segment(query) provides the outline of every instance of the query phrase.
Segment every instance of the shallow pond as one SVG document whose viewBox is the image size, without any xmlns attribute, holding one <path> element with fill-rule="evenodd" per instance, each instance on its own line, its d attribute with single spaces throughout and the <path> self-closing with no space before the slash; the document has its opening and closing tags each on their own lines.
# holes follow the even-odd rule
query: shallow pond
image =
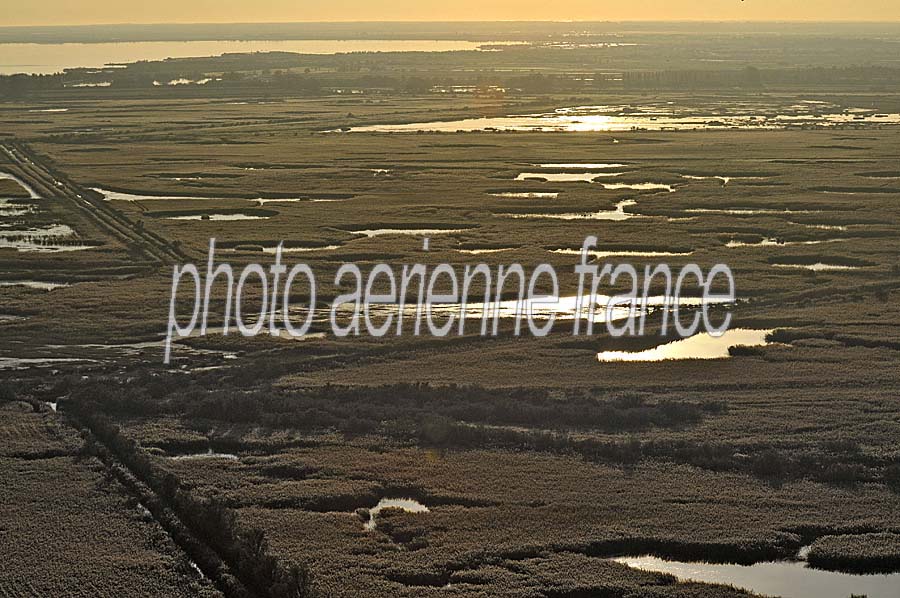
<svg viewBox="0 0 900 598">
<path fill-rule="evenodd" d="M 774 330 L 739 329 L 741 328 L 727 330 L 722 336 L 714 337 L 707 333 L 703 333 L 667 343 L 648 349 L 640 351 L 606 351 L 596 354 L 599 362 L 654 362 L 668 360 L 707 359 L 729 358 L 729 348 L 735 346 L 763 346 L 769 344 L 765 337 Z"/>
<path fill-rule="evenodd" d="M 13 174 L 5 172 L 0 172 L 0 179 L 10 180 L 14 181 L 27 191 L 31 199 L 39 199 L 40 197 L 38 193 L 29 185 L 19 177 Z"/>
<path fill-rule="evenodd" d="M 614 250 L 604 251 L 599 250 L 586 252 L 594 261 L 604 258 L 613 257 L 667 257 L 688 256 L 693 254 L 693 251 L 685 252 L 630 250 Z M 582 252 L 581 249 L 563 248 L 558 249 L 551 249 L 551 253 L 580 256 Z"/>
<path fill-rule="evenodd" d="M 379 512 L 386 508 L 395 508 L 411 513 L 426 513 L 430 511 L 425 505 L 413 499 L 403 498 L 382 498 L 375 507 L 369 509 L 369 518 L 364 525 L 365 530 L 370 531 L 376 529 L 376 518 Z"/>
<path fill-rule="evenodd" d="M 525 199 L 530 198 L 539 198 L 554 199 L 559 196 L 559 192 L 513 192 L 492 192 L 488 194 L 496 197 L 507 198 Z"/>
<path fill-rule="evenodd" d="M 821 210 L 808 210 L 765 208 L 689 208 L 684 210 L 685 213 L 700 214 L 744 215 L 781 215 L 804 214 L 810 214 L 821 213 Z"/>
<path fill-rule="evenodd" d="M 841 231 L 847 231 L 849 226 L 841 225 L 815 224 L 803 223 L 790 221 L 789 223 L 804 227 L 822 230 Z"/>
<path fill-rule="evenodd" d="M 28 288 L 50 291 L 58 288 L 62 288 L 70 286 L 70 283 L 23 280 L 18 280 L 14 281 L 0 281 L 0 287 L 7 286 L 20 286 Z"/>
<path fill-rule="evenodd" d="M 786 241 L 782 239 L 771 237 L 765 237 L 760 240 L 751 242 L 732 239 L 724 245 L 728 248 L 751 247 L 772 247 L 806 245 L 816 245 L 829 243 L 846 241 L 846 239 L 830 239 L 818 240 L 796 241 Z"/>
<path fill-rule="evenodd" d="M 62 224 L 52 224 L 38 227 L 18 229 L 13 228 L 5 229 L 0 233 L 0 248 L 8 248 L 15 249 L 20 252 L 27 252 L 48 253 L 85 250 L 95 248 L 96 245 L 79 242 L 72 227 Z"/>
<path fill-rule="evenodd" d="M 681 581 L 691 581 L 731 585 L 764 595 L 779 596 L 786 598 L 847 598 L 851 596 L 865 596 L 869 598 L 900 598 L 900 573 L 889 574 L 859 575 L 827 571 L 810 568 L 802 560 L 766 562 L 748 565 L 696 563 L 672 561 L 650 556 L 622 557 L 613 560 L 637 569 L 671 574 Z"/>
<path fill-rule="evenodd" d="M 602 177 L 613 177 L 625 174 L 621 172 L 583 172 L 575 173 L 575 172 L 561 173 L 523 172 L 518 175 L 515 180 L 520 181 L 538 180 L 550 182 L 592 182 L 596 179 Z"/>
<path fill-rule="evenodd" d="M 194 453 L 189 453 L 176 455 L 169 457 L 173 460 L 184 460 L 207 459 L 223 459 L 233 461 L 240 459 L 237 455 L 229 453 L 222 453 L 214 452 L 210 447 L 206 452 Z"/>
<path fill-rule="evenodd" d="M 530 312 L 533 321 L 548 321 L 551 317 L 556 321 L 572 321 L 580 310 L 582 320 L 597 323 L 622 320 L 631 317 L 640 317 L 643 310 L 640 297 L 633 311 L 626 302 L 607 307 L 612 296 L 597 294 L 591 310 L 589 294 L 580 296 L 573 295 L 554 298 L 545 296 L 525 297 L 520 301 L 513 299 L 488 303 L 467 301 L 464 309 L 466 326 L 479 327 L 482 317 L 487 318 L 489 326 L 493 318 L 501 320 L 525 320 Z M 450 316 L 460 316 L 462 303 L 435 303 L 430 306 L 434 321 L 443 320 Z M 399 308 L 398 304 L 372 304 L 367 308 L 373 319 L 385 317 L 390 314 L 396 314 Z M 647 296 L 647 312 L 674 306 L 674 298 L 661 296 Z M 678 304 L 684 307 L 696 307 L 702 305 L 702 297 L 681 297 Z M 405 304 L 403 308 L 404 320 L 416 318 L 416 305 Z M 321 318 L 327 318 L 329 310 L 323 308 Z M 346 313 L 351 309 L 340 305 L 339 311 Z M 422 307 L 421 318 L 425 320 L 427 311 Z"/>
<path fill-rule="evenodd" d="M 197 200 L 212 199 L 207 197 L 167 195 L 157 195 L 135 194 L 124 192 L 108 190 L 101 188 L 92 188 L 92 190 L 102 195 L 105 200 L 110 201 L 137 201 L 160 200 Z"/>
<path fill-rule="evenodd" d="M 625 207 L 636 205 L 636 201 L 632 200 L 624 200 L 616 204 L 615 209 L 611 210 L 602 210 L 595 212 L 544 213 L 514 213 L 496 214 L 500 216 L 519 219 L 546 219 L 569 220 L 596 220 L 621 221 L 641 216 L 640 215 L 625 211 Z"/>
<path fill-rule="evenodd" d="M 421 235 L 426 236 L 440 234 L 451 234 L 464 232 L 469 229 L 438 228 L 428 229 L 424 228 L 420 229 L 410 228 L 411 229 L 401 228 L 382 228 L 378 229 L 369 229 L 346 231 L 355 235 L 362 235 L 368 237 L 372 237 L 390 235 Z"/>
<path fill-rule="evenodd" d="M 19 200 L 8 198 L 0 198 L 0 217 L 5 218 L 9 218 L 21 216 L 35 212 L 35 206 L 21 203 Z"/>
<path fill-rule="evenodd" d="M 858 270 L 860 266 L 852 266 L 837 264 L 833 264 L 820 262 L 809 264 L 805 264 L 777 263 L 771 264 L 775 267 L 786 268 L 794 268 L 805 269 L 818 272 L 823 271 L 839 271 Z"/>
<path fill-rule="evenodd" d="M 589 132 L 620 132 L 636 130 L 660 131 L 672 130 L 779 129 L 811 126 L 832 127 L 844 124 L 863 125 L 900 125 L 900 114 L 860 113 L 851 108 L 843 110 L 836 106 L 813 109 L 809 106 L 785 106 L 781 105 L 728 107 L 714 104 L 706 108 L 668 107 L 663 111 L 654 106 L 582 106 L 559 108 L 552 112 L 494 117 L 470 118 L 457 120 L 396 124 L 377 124 L 349 128 L 349 132 L 405 132 L 428 131 L 461 132 L 486 131 Z"/>
<path fill-rule="evenodd" d="M 88 363 L 94 360 L 75 358 L 29 358 L 7 357 L 0 356 L 0 370 L 18 370 L 34 368 L 51 367 L 58 365 L 78 363 Z"/>
<path fill-rule="evenodd" d="M 339 245 L 327 245 L 323 246 L 296 246 L 282 247 L 282 254 L 293 253 L 302 253 L 322 251 L 333 251 L 342 247 Z M 277 246 L 266 246 L 261 250 L 265 253 L 274 255 L 277 251 Z"/>
<path fill-rule="evenodd" d="M 163 218 L 167 220 L 174 220 L 211 221 L 231 221 L 268 219 L 270 216 L 252 214 L 236 213 L 198 213 L 196 214 L 189 214 L 174 216 L 168 216 Z"/>
<path fill-rule="evenodd" d="M 454 250 L 460 253 L 472 255 L 489 254 L 496 253 L 518 249 L 515 247 L 501 247 L 499 248 L 458 248 Z"/>
<path fill-rule="evenodd" d="M 629 165 L 621 163 L 542 163 L 533 165 L 541 168 L 562 169 L 597 169 L 620 168 L 625 168 Z"/>
<path fill-rule="evenodd" d="M 639 191 L 654 190 L 664 190 L 671 193 L 676 191 L 674 186 L 666 184 L 649 182 L 635 183 L 604 183 L 600 182 L 599 184 L 606 190 L 635 190 Z"/>
</svg>

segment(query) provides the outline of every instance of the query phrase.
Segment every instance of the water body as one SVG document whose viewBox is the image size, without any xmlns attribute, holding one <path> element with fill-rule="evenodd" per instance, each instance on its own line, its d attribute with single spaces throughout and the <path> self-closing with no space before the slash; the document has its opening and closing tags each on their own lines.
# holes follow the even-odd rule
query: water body
<svg viewBox="0 0 900 598">
<path fill-rule="evenodd" d="M 847 231 L 849 226 L 841 225 L 815 224 L 802 223 L 797 222 L 791 222 L 789 223 L 804 227 L 822 230 L 839 231 Z"/>
<path fill-rule="evenodd" d="M 0 281 L 0 287 L 8 286 L 20 286 L 28 288 L 49 291 L 56 289 L 70 286 L 70 283 L 63 283 L 39 281 L 27 280 L 17 280 L 15 281 Z"/>
<path fill-rule="evenodd" d="M 633 310 L 626 299 L 609 307 L 612 296 L 597 294 L 592 307 L 589 293 L 580 297 L 576 295 L 555 298 L 550 296 L 523 297 L 521 301 L 514 299 L 489 302 L 466 302 L 464 311 L 461 303 L 435 303 L 430 306 L 433 319 L 440 320 L 464 314 L 467 322 L 473 322 L 473 327 L 481 318 L 507 320 L 526 320 L 530 314 L 533 321 L 573 321 L 577 313 L 582 314 L 580 319 L 600 324 L 608 322 L 640 317 L 642 313 L 662 309 L 673 308 L 675 297 L 651 296 L 646 297 L 646 310 L 641 307 L 642 297 L 638 297 Z M 372 317 L 382 318 L 399 311 L 398 304 L 372 304 L 367 308 Z M 697 307 L 702 305 L 702 297 L 680 297 L 678 303 L 681 307 Z M 417 308 L 415 304 L 404 304 L 403 309 L 404 318 L 415 318 Z M 328 317 L 328 309 L 322 309 L 323 319 Z M 426 309 L 422 307 L 422 318 L 426 318 Z M 339 311 L 346 311 L 350 308 L 339 306 Z"/>
<path fill-rule="evenodd" d="M 95 245 L 78 243 L 75 235 L 75 231 L 65 224 L 53 224 L 34 228 L 18 229 L 7 229 L 0 233 L 0 249 L 14 249 L 19 252 L 51 253 L 83 250 L 95 248 Z"/>
<path fill-rule="evenodd" d="M 206 452 L 196 453 L 191 453 L 172 456 L 171 459 L 176 461 L 185 460 L 210 459 L 221 459 L 233 461 L 237 461 L 239 458 L 237 455 L 229 453 L 222 453 L 214 452 L 210 447 Z"/>
<path fill-rule="evenodd" d="M 490 195 L 503 198 L 524 199 L 554 199 L 560 196 L 558 192 L 511 192 L 492 192 L 488 194 Z"/>
<path fill-rule="evenodd" d="M 92 190 L 102 195 L 105 200 L 110 201 L 135 201 L 158 200 L 197 200 L 212 199 L 207 197 L 187 196 L 157 195 L 150 195 L 134 194 L 125 192 L 113 191 L 100 188 L 93 188 Z"/>
<path fill-rule="evenodd" d="M 520 181 L 536 180 L 550 182 L 593 182 L 596 178 L 622 176 L 624 172 L 589 172 L 577 173 L 573 172 L 561 173 L 523 172 L 518 175 L 515 180 Z"/>
<path fill-rule="evenodd" d="M 336 202 L 347 201 L 353 197 L 326 198 L 324 197 L 297 197 L 295 198 L 259 198 L 252 201 L 256 201 L 258 205 L 263 206 L 269 203 L 295 203 L 306 202 L 310 203 L 321 202 Z"/>
<path fill-rule="evenodd" d="M 127 201 L 131 202 L 142 201 L 171 200 L 202 200 L 206 201 L 226 199 L 233 200 L 243 200 L 256 202 L 260 205 L 273 202 L 297 202 L 320 201 L 341 201 L 344 199 L 319 199 L 306 197 L 288 198 L 220 198 L 205 196 L 168 195 L 137 194 L 118 191 L 114 191 L 101 188 L 92 188 L 92 190 L 100 194 L 107 201 Z"/>
<path fill-rule="evenodd" d="M 846 241 L 846 239 L 830 239 L 818 240 L 796 241 L 785 241 L 779 238 L 767 237 L 757 241 L 751 242 L 747 242 L 733 239 L 727 242 L 725 246 L 728 248 L 751 247 L 774 247 L 804 245 L 815 245 L 836 242 Z"/>
<path fill-rule="evenodd" d="M 735 346 L 763 346 L 769 344 L 765 337 L 774 330 L 736 329 L 727 330 L 722 336 L 714 337 L 707 333 L 703 333 L 667 343 L 642 351 L 608 351 L 597 353 L 597 359 L 601 362 L 655 362 L 667 360 L 704 359 L 729 358 L 729 348 Z"/>
<path fill-rule="evenodd" d="M 0 217 L 8 218 L 26 215 L 35 211 L 35 206 L 21 203 L 21 200 L 13 198 L 0 198 Z"/>
<path fill-rule="evenodd" d="M 615 204 L 615 209 L 611 210 L 602 210 L 595 212 L 551 213 L 518 213 L 496 214 L 500 216 L 519 219 L 546 219 L 569 220 L 594 220 L 621 221 L 636 217 L 640 217 L 640 215 L 625 211 L 625 208 L 636 204 L 635 200 L 624 200 Z"/>
<path fill-rule="evenodd" d="M 796 268 L 805 269 L 818 272 L 821 271 L 839 271 L 858 270 L 859 266 L 852 266 L 837 264 L 832 264 L 821 262 L 817 262 L 812 264 L 806 264 L 776 263 L 771 265 L 776 267 L 787 268 Z"/>
<path fill-rule="evenodd" d="M 375 507 L 369 509 L 369 518 L 364 525 L 365 530 L 370 531 L 376 529 L 376 518 L 379 512 L 386 508 L 395 508 L 411 513 L 428 513 L 429 509 L 423 504 L 413 499 L 405 498 L 382 498 Z"/>
<path fill-rule="evenodd" d="M 636 190 L 640 191 L 649 190 L 664 190 L 670 192 L 675 192 L 675 187 L 671 185 L 661 183 L 644 182 L 640 183 L 599 183 L 605 190 Z"/>
<path fill-rule="evenodd" d="M 169 220 L 218 221 L 260 220 L 269 218 L 271 216 L 239 213 L 199 213 L 195 214 L 190 214 L 164 217 L 164 219 Z"/>
<path fill-rule="evenodd" d="M 497 253 L 501 252 L 510 251 L 518 248 L 512 247 L 502 247 L 500 248 L 459 248 L 454 250 L 457 252 L 470 255 L 476 255 Z"/>
<path fill-rule="evenodd" d="M 543 164 L 533 164 L 541 168 L 562 169 L 599 169 L 622 168 L 627 168 L 628 164 L 618 163 L 541 163 Z"/>
<path fill-rule="evenodd" d="M 282 254 L 293 253 L 302 253 L 324 251 L 330 251 L 338 249 L 342 246 L 339 245 L 327 245 L 323 246 L 294 246 L 282 247 Z M 277 246 L 266 246 L 262 249 L 264 253 L 275 255 L 277 251 Z"/>
<path fill-rule="evenodd" d="M 0 172 L 0 179 L 11 180 L 16 182 L 24 189 L 28 192 L 31 199 L 39 199 L 40 195 L 29 185 L 19 177 L 11 173 L 4 172 Z"/>
<path fill-rule="evenodd" d="M 651 556 L 621 557 L 612 560 L 637 569 L 671 574 L 681 581 L 690 581 L 731 585 L 760 594 L 788 598 L 847 598 L 851 596 L 865 596 L 869 598 L 900 598 L 900 573 L 867 575 L 858 575 L 813 569 L 801 560 L 766 562 L 749 565 L 694 563 L 666 560 Z"/>
<path fill-rule="evenodd" d="M 693 251 L 685 252 L 655 251 L 639 250 L 616 250 L 602 251 L 598 250 L 596 251 L 588 251 L 587 254 L 595 261 L 603 258 L 614 257 L 664 257 L 687 256 L 692 255 Z M 581 249 L 563 248 L 549 250 L 553 253 L 580 256 L 582 252 Z"/>
<path fill-rule="evenodd" d="M 495 117 L 470 118 L 450 121 L 437 121 L 397 124 L 377 124 L 348 128 L 346 132 L 410 132 L 427 131 L 452 132 L 497 131 L 576 132 L 618 132 L 633 131 L 758 129 L 767 130 L 814 126 L 833 127 L 845 124 L 862 125 L 900 125 L 900 113 L 878 114 L 871 112 L 862 113 L 853 108 L 843 110 L 837 106 L 830 105 L 814 109 L 808 105 L 783 106 L 769 105 L 728 107 L 714 104 L 706 108 L 688 108 L 645 106 L 583 106 L 559 108 L 553 112 Z"/>
<path fill-rule="evenodd" d="M 79 363 L 89 363 L 94 360 L 75 358 L 28 358 L 6 357 L 0 356 L 0 370 L 20 370 L 33 368 L 52 367 L 56 365 Z"/>
<path fill-rule="evenodd" d="M 0 74 L 30 73 L 35 74 L 51 74 L 78 67 L 97 68 L 141 61 L 156 61 L 173 58 L 218 56 L 227 53 L 276 52 L 292 52 L 304 54 L 332 54 L 352 52 L 393 52 L 478 50 L 483 46 L 511 44 L 508 42 L 480 42 L 445 40 L 328 40 L 234 41 L 221 40 L 217 41 L 178 41 L 87 43 L 60 43 L 46 44 L 24 43 L 0 43 Z"/>
<path fill-rule="evenodd" d="M 796 210 L 792 209 L 754 208 L 690 208 L 683 211 L 686 213 L 705 214 L 742 215 L 764 215 L 768 214 L 779 215 L 808 214 L 821 213 L 821 210 Z"/>
<path fill-rule="evenodd" d="M 694 175 L 681 175 L 683 179 L 692 180 L 718 180 L 724 188 L 726 186 L 732 181 L 747 180 L 765 180 L 769 177 L 755 176 L 737 176 L 715 175 L 704 176 Z"/>
<path fill-rule="evenodd" d="M 367 237 L 372 237 L 390 235 L 417 235 L 428 236 L 438 234 L 448 234 L 464 232 L 469 229 L 454 229 L 450 228 L 444 229 L 416 229 L 412 228 L 408 229 L 400 228 L 382 228 L 380 229 L 369 229 L 346 231 L 356 235 L 363 235 Z"/>
</svg>

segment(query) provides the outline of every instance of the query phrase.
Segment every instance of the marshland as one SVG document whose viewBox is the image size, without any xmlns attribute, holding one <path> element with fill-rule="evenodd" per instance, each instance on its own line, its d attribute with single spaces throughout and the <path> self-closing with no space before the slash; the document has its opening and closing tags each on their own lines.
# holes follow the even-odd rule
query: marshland
<svg viewBox="0 0 900 598">
<path fill-rule="evenodd" d="M 261 29 L 259 53 L 220 44 L 208 30 L 167 29 L 152 40 L 124 28 L 136 43 L 214 43 L 208 57 L 105 54 L 104 28 L 47 34 L 50 45 L 100 43 L 90 59 L 43 48 L 51 72 L 0 76 L 0 434 L 0 487 L 0 594 L 222 596 L 431 596 L 569 598 L 584 596 L 804 596 L 803 581 L 772 586 L 773 572 L 786 570 L 845 594 L 895 597 L 900 566 L 900 80 L 897 25 L 768 25 L 764 32 L 737 26 L 569 24 L 381 26 L 356 43 L 338 24 Z M 230 298 L 221 283 L 209 290 L 209 334 L 173 335 L 170 364 L 163 364 L 174 266 L 191 262 L 204 270 L 212 237 L 217 258 L 235 268 L 270 263 L 279 243 L 291 263 L 306 263 L 317 275 L 316 301 L 324 305 L 348 290 L 333 274 L 350 261 L 367 276 L 377 264 L 467 267 L 546 264 L 571 274 L 586 236 L 598 237 L 587 263 L 710 268 L 726 263 L 735 277 L 734 301 L 710 308 L 717 323 L 730 316 L 728 334 L 679 336 L 664 302 L 652 302 L 642 316 L 643 335 L 615 337 L 602 324 L 577 337 L 562 314 L 546 336 L 516 335 L 517 310 L 499 310 L 497 334 L 480 335 L 477 325 L 446 337 L 406 334 L 334 336 L 325 313 L 314 313 L 306 336 L 221 334 Z M 252 276 L 242 288 L 246 314 L 259 314 L 265 290 Z M 291 296 L 298 322 L 308 310 L 309 284 L 298 276 Z M 171 306 L 180 322 L 189 321 L 195 295 L 187 291 Z M 578 297 L 578 276 L 560 276 L 560 298 Z M 465 295 L 473 308 L 493 289 L 475 281 Z M 0 48 L 28 41 L 0 27 Z M 653 299 L 665 290 L 654 280 L 645 291 Z"/>
</svg>

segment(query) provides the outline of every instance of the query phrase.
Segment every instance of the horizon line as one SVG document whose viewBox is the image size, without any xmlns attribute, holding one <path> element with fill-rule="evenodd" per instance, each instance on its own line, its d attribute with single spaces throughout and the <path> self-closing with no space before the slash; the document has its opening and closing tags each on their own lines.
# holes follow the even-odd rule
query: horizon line
<svg viewBox="0 0 900 598">
<path fill-rule="evenodd" d="M 135 26 L 163 26 L 182 25 L 186 26 L 207 25 L 264 25 L 365 24 L 406 24 L 463 23 L 504 23 L 538 23 L 557 24 L 574 23 L 615 24 L 645 24 L 649 23 L 672 24 L 844 24 L 852 25 L 900 24 L 900 16 L 892 20 L 796 19 L 775 20 L 771 19 L 666 19 L 662 20 L 654 19 L 602 20 L 586 19 L 491 19 L 487 20 L 467 19 L 365 20 L 265 21 L 193 21 L 139 22 L 128 21 L 85 23 L 73 23 L 0 25 L 0 29 L 30 28 L 39 27 L 90 27 L 130 25 Z"/>
</svg>

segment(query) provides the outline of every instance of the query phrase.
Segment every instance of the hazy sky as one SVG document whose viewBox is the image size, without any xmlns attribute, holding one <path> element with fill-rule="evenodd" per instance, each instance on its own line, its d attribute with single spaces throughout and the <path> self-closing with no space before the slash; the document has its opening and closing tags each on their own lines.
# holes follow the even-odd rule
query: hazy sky
<svg viewBox="0 0 900 598">
<path fill-rule="evenodd" d="M 351 21 L 378 20 L 670 20 L 881 20 L 900 21 L 900 0 L 725 0 L 559 0 L 552 2 L 545 0 L 197 0 L 77 0 L 46 0 L 27 2 L 0 0 L 0 4 L 15 5 L 15 10 L 4 10 L 0 25 L 42 25 L 110 23 Z"/>
</svg>

